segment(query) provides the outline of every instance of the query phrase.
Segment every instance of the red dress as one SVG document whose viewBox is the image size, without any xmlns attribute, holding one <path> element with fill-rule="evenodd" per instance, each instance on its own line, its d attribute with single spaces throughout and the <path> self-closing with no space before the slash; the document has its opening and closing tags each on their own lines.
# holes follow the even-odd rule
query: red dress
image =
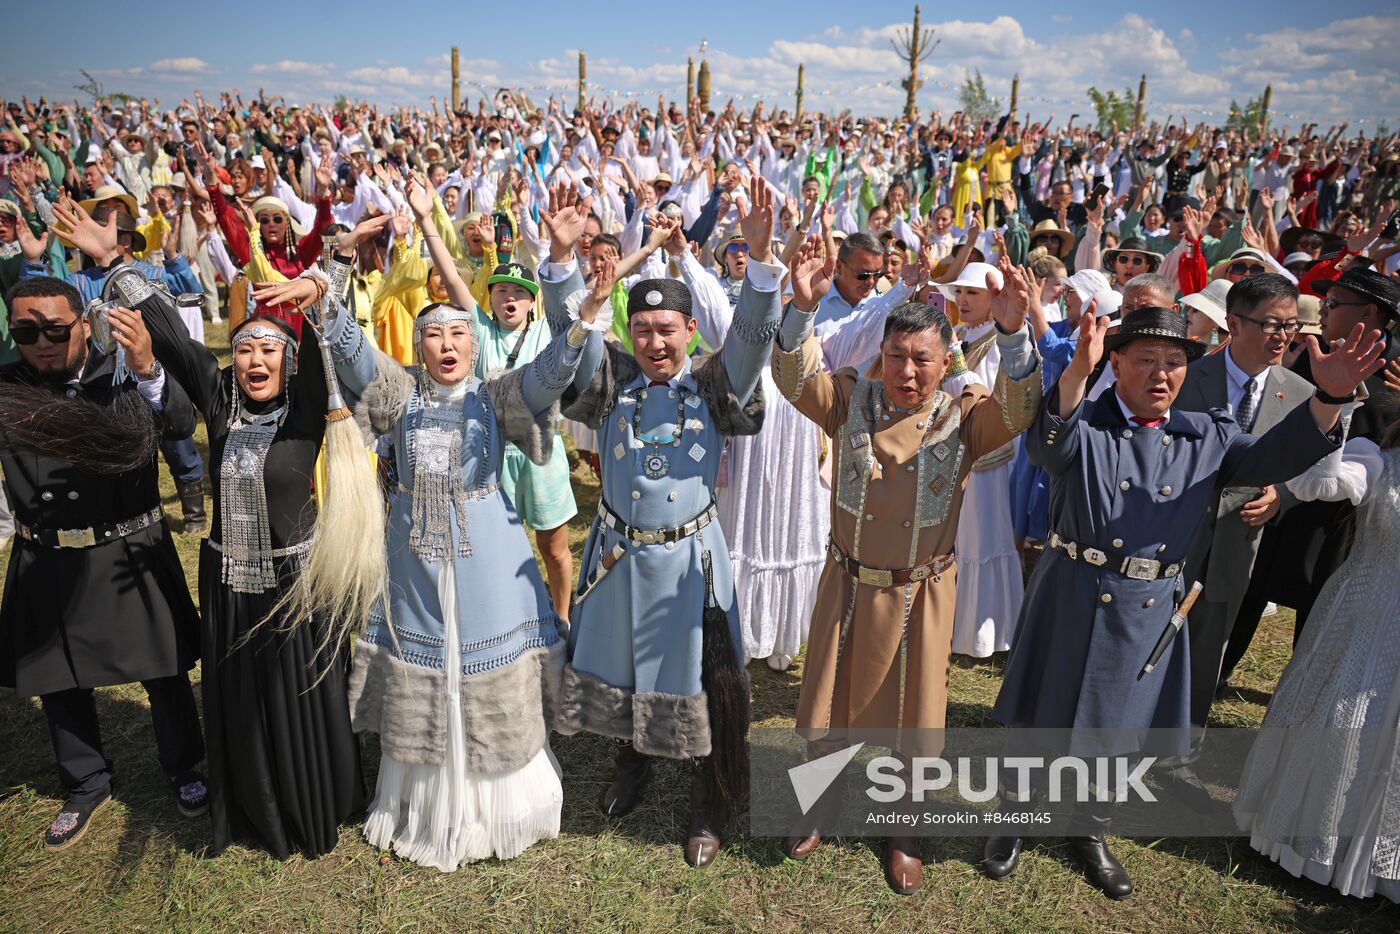
<svg viewBox="0 0 1400 934">
<path fill-rule="evenodd" d="M 265 254 L 270 265 L 288 279 L 294 278 L 318 260 L 322 251 L 322 235 L 332 222 L 329 198 L 317 199 L 317 214 L 312 230 L 298 240 L 293 256 L 288 257 L 284 251 Z M 248 267 L 252 258 L 248 233 L 237 211 L 227 202 L 219 188 L 211 185 L 209 195 L 230 254 L 241 267 Z M 288 323 L 300 338 L 302 315 L 293 305 L 285 304 L 270 306 L 258 301 L 254 313 L 278 318 Z"/>
</svg>

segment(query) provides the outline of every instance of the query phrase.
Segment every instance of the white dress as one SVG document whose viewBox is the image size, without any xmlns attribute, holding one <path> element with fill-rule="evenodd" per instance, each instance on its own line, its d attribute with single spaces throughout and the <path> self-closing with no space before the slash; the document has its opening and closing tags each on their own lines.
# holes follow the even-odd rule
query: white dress
<svg viewBox="0 0 1400 934">
<path fill-rule="evenodd" d="M 448 718 L 446 753 L 440 765 L 406 764 L 382 754 L 376 794 L 362 831 L 367 841 L 378 849 L 391 849 L 401 857 L 448 873 L 463 864 L 490 858 L 508 859 L 517 856 L 536 841 L 558 837 L 563 799 L 561 770 L 547 742 L 525 766 L 511 773 L 487 776 L 467 774 L 460 696 L 462 678 L 455 564 L 447 559 L 440 564 L 437 589 L 445 625 L 445 661 Z M 466 391 L 465 382 L 449 390 L 435 387 L 445 398 L 460 398 Z"/>
<path fill-rule="evenodd" d="M 1240 829 L 1250 834 L 1251 845 L 1289 872 L 1360 898 L 1379 893 L 1394 903 L 1400 896 L 1400 448 L 1380 451 L 1372 442 L 1357 438 L 1346 445 L 1345 458 L 1336 453 L 1287 486 L 1300 499 L 1348 500 L 1359 503 L 1355 543 L 1349 557 L 1320 592 L 1313 616 L 1320 624 L 1306 628 L 1282 676 L 1244 770 L 1233 810 Z"/>
<path fill-rule="evenodd" d="M 1024 595 L 1023 565 L 1015 543 L 1010 497 L 1011 474 L 1018 438 L 980 460 L 968 477 L 955 542 L 957 577 L 957 593 L 952 648 L 954 653 L 981 658 L 1010 649 Z M 999 369 L 1000 353 L 993 337 L 989 348 L 968 372 L 989 388 L 993 386 Z M 993 331 L 995 323 L 990 321 L 967 329 L 960 337 L 965 349 Z"/>
<path fill-rule="evenodd" d="M 776 658 L 774 663 L 797 655 L 806 641 L 829 536 L 829 489 L 820 477 L 823 437 L 819 428 L 781 395 L 767 366 L 760 375 L 766 406 L 763 426 L 757 435 L 728 438 L 717 494 L 720 523 L 729 545 L 735 580 L 744 653 L 747 658 Z M 711 347 L 722 346 L 734 313 L 728 296 L 715 278 L 688 259 L 682 275 L 691 290 L 700 334 Z"/>
</svg>

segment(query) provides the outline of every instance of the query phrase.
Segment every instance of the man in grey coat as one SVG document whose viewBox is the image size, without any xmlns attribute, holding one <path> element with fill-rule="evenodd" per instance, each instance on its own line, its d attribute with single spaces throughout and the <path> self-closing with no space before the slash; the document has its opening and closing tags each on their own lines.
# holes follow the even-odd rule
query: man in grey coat
<svg viewBox="0 0 1400 934">
<path fill-rule="evenodd" d="M 1227 321 L 1231 340 L 1223 350 L 1191 363 L 1175 407 L 1180 410 L 1202 412 L 1222 409 L 1231 415 L 1244 433 L 1260 437 L 1311 396 L 1314 386 L 1280 364 L 1298 329 L 1297 288 L 1283 276 L 1268 273 L 1248 277 L 1233 285 L 1227 296 Z M 1190 637 L 1190 701 L 1192 726 L 1203 731 L 1215 694 L 1231 629 L 1248 585 L 1263 525 L 1278 513 L 1280 499 L 1274 487 L 1224 486 L 1197 537 L 1186 562 L 1185 581 L 1201 581 L 1204 589 L 1188 618 Z"/>
</svg>

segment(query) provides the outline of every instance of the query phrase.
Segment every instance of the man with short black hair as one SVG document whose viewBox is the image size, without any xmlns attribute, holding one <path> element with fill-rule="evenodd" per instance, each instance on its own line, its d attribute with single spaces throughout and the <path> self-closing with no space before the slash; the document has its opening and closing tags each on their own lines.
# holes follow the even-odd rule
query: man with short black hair
<svg viewBox="0 0 1400 934">
<path fill-rule="evenodd" d="M 193 817 L 207 810 L 207 790 L 196 768 L 205 755 L 197 711 L 187 674 L 199 656 L 198 618 L 161 507 L 155 452 L 158 433 L 184 438 L 194 430 L 195 411 L 181 388 L 161 372 L 148 344 L 118 333 L 131 376 L 115 382 L 115 353 L 89 344 L 89 327 L 77 289 L 56 278 L 34 278 L 19 281 L 7 295 L 10 329 L 22 359 L 0 368 L 6 394 L 27 394 L 47 410 L 43 429 L 12 419 L 0 463 L 17 530 L 0 609 L 0 683 L 23 697 L 40 697 L 67 801 L 45 835 L 45 847 L 57 850 L 73 845 L 85 832 L 92 814 L 112 799 L 113 767 L 103 752 L 93 688 L 141 681 L 148 695 L 160 762 L 181 812 Z"/>
<path fill-rule="evenodd" d="M 945 722 L 956 591 L 953 552 L 965 483 L 978 458 L 1008 443 L 1032 421 L 1041 395 L 1040 364 L 1025 324 L 1028 303 L 1039 300 L 1016 271 L 992 302 L 1002 366 L 993 388 L 969 384 L 956 399 L 940 389 L 951 360 L 952 328 L 944 314 L 914 301 L 897 305 L 884 320 L 880 378 L 865 379 L 852 367 L 826 373 L 814 325 L 834 267 L 808 248 L 792 274 L 794 297 L 785 314 L 773 360 L 775 382 L 786 397 L 833 440 L 831 542 L 819 586 L 796 721 L 815 754 L 850 730 L 892 730 L 897 754 L 924 753 Z M 897 893 L 909 894 L 921 885 L 922 865 L 916 838 L 895 836 L 888 841 L 885 878 Z M 820 844 L 822 808 L 786 842 L 789 856 L 804 859 Z M 839 800 L 840 790 L 830 792 L 827 801 Z"/>
</svg>

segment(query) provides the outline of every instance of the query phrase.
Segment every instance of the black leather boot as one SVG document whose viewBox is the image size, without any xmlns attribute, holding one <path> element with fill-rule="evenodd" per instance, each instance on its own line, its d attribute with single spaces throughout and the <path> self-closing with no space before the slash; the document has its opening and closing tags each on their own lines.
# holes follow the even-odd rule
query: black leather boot
<svg viewBox="0 0 1400 934">
<path fill-rule="evenodd" d="M 601 807 L 605 816 L 612 819 L 622 818 L 635 807 L 650 777 L 650 758 L 636 751 L 631 742 L 623 742 L 619 744 L 615 760 L 616 768 L 614 779 L 602 796 Z"/>
<path fill-rule="evenodd" d="M 185 534 L 198 535 L 207 529 L 207 521 L 204 500 L 203 478 L 186 483 L 178 484 L 177 489 L 182 508 L 183 528 Z"/>
<path fill-rule="evenodd" d="M 691 814 L 685 847 L 685 860 L 690 866 L 699 868 L 707 866 L 713 862 L 720 847 L 721 839 L 710 812 L 708 784 L 697 762 L 693 772 L 690 793 Z"/>
<path fill-rule="evenodd" d="M 1106 844 L 1106 834 L 1109 828 L 1109 804 L 1093 802 L 1081 806 L 1074 816 L 1075 830 L 1089 831 L 1088 835 L 1067 838 L 1084 863 L 1086 878 L 1109 898 L 1116 900 L 1126 899 L 1132 892 L 1132 884 L 1123 866 L 1109 850 Z"/>
<path fill-rule="evenodd" d="M 984 856 L 982 867 L 984 874 L 991 879 L 1002 879 L 1013 873 L 1018 865 L 1020 856 L 1023 850 L 1024 840 L 1022 836 L 1009 834 L 988 838 L 984 846 Z M 1029 811 L 1033 806 L 1033 800 L 1019 801 L 1009 797 L 1004 792 L 998 805 L 998 813 L 1006 815 L 1020 815 Z M 1013 829 L 1022 825 L 1013 820 L 1004 822 L 1001 826 Z"/>
</svg>

